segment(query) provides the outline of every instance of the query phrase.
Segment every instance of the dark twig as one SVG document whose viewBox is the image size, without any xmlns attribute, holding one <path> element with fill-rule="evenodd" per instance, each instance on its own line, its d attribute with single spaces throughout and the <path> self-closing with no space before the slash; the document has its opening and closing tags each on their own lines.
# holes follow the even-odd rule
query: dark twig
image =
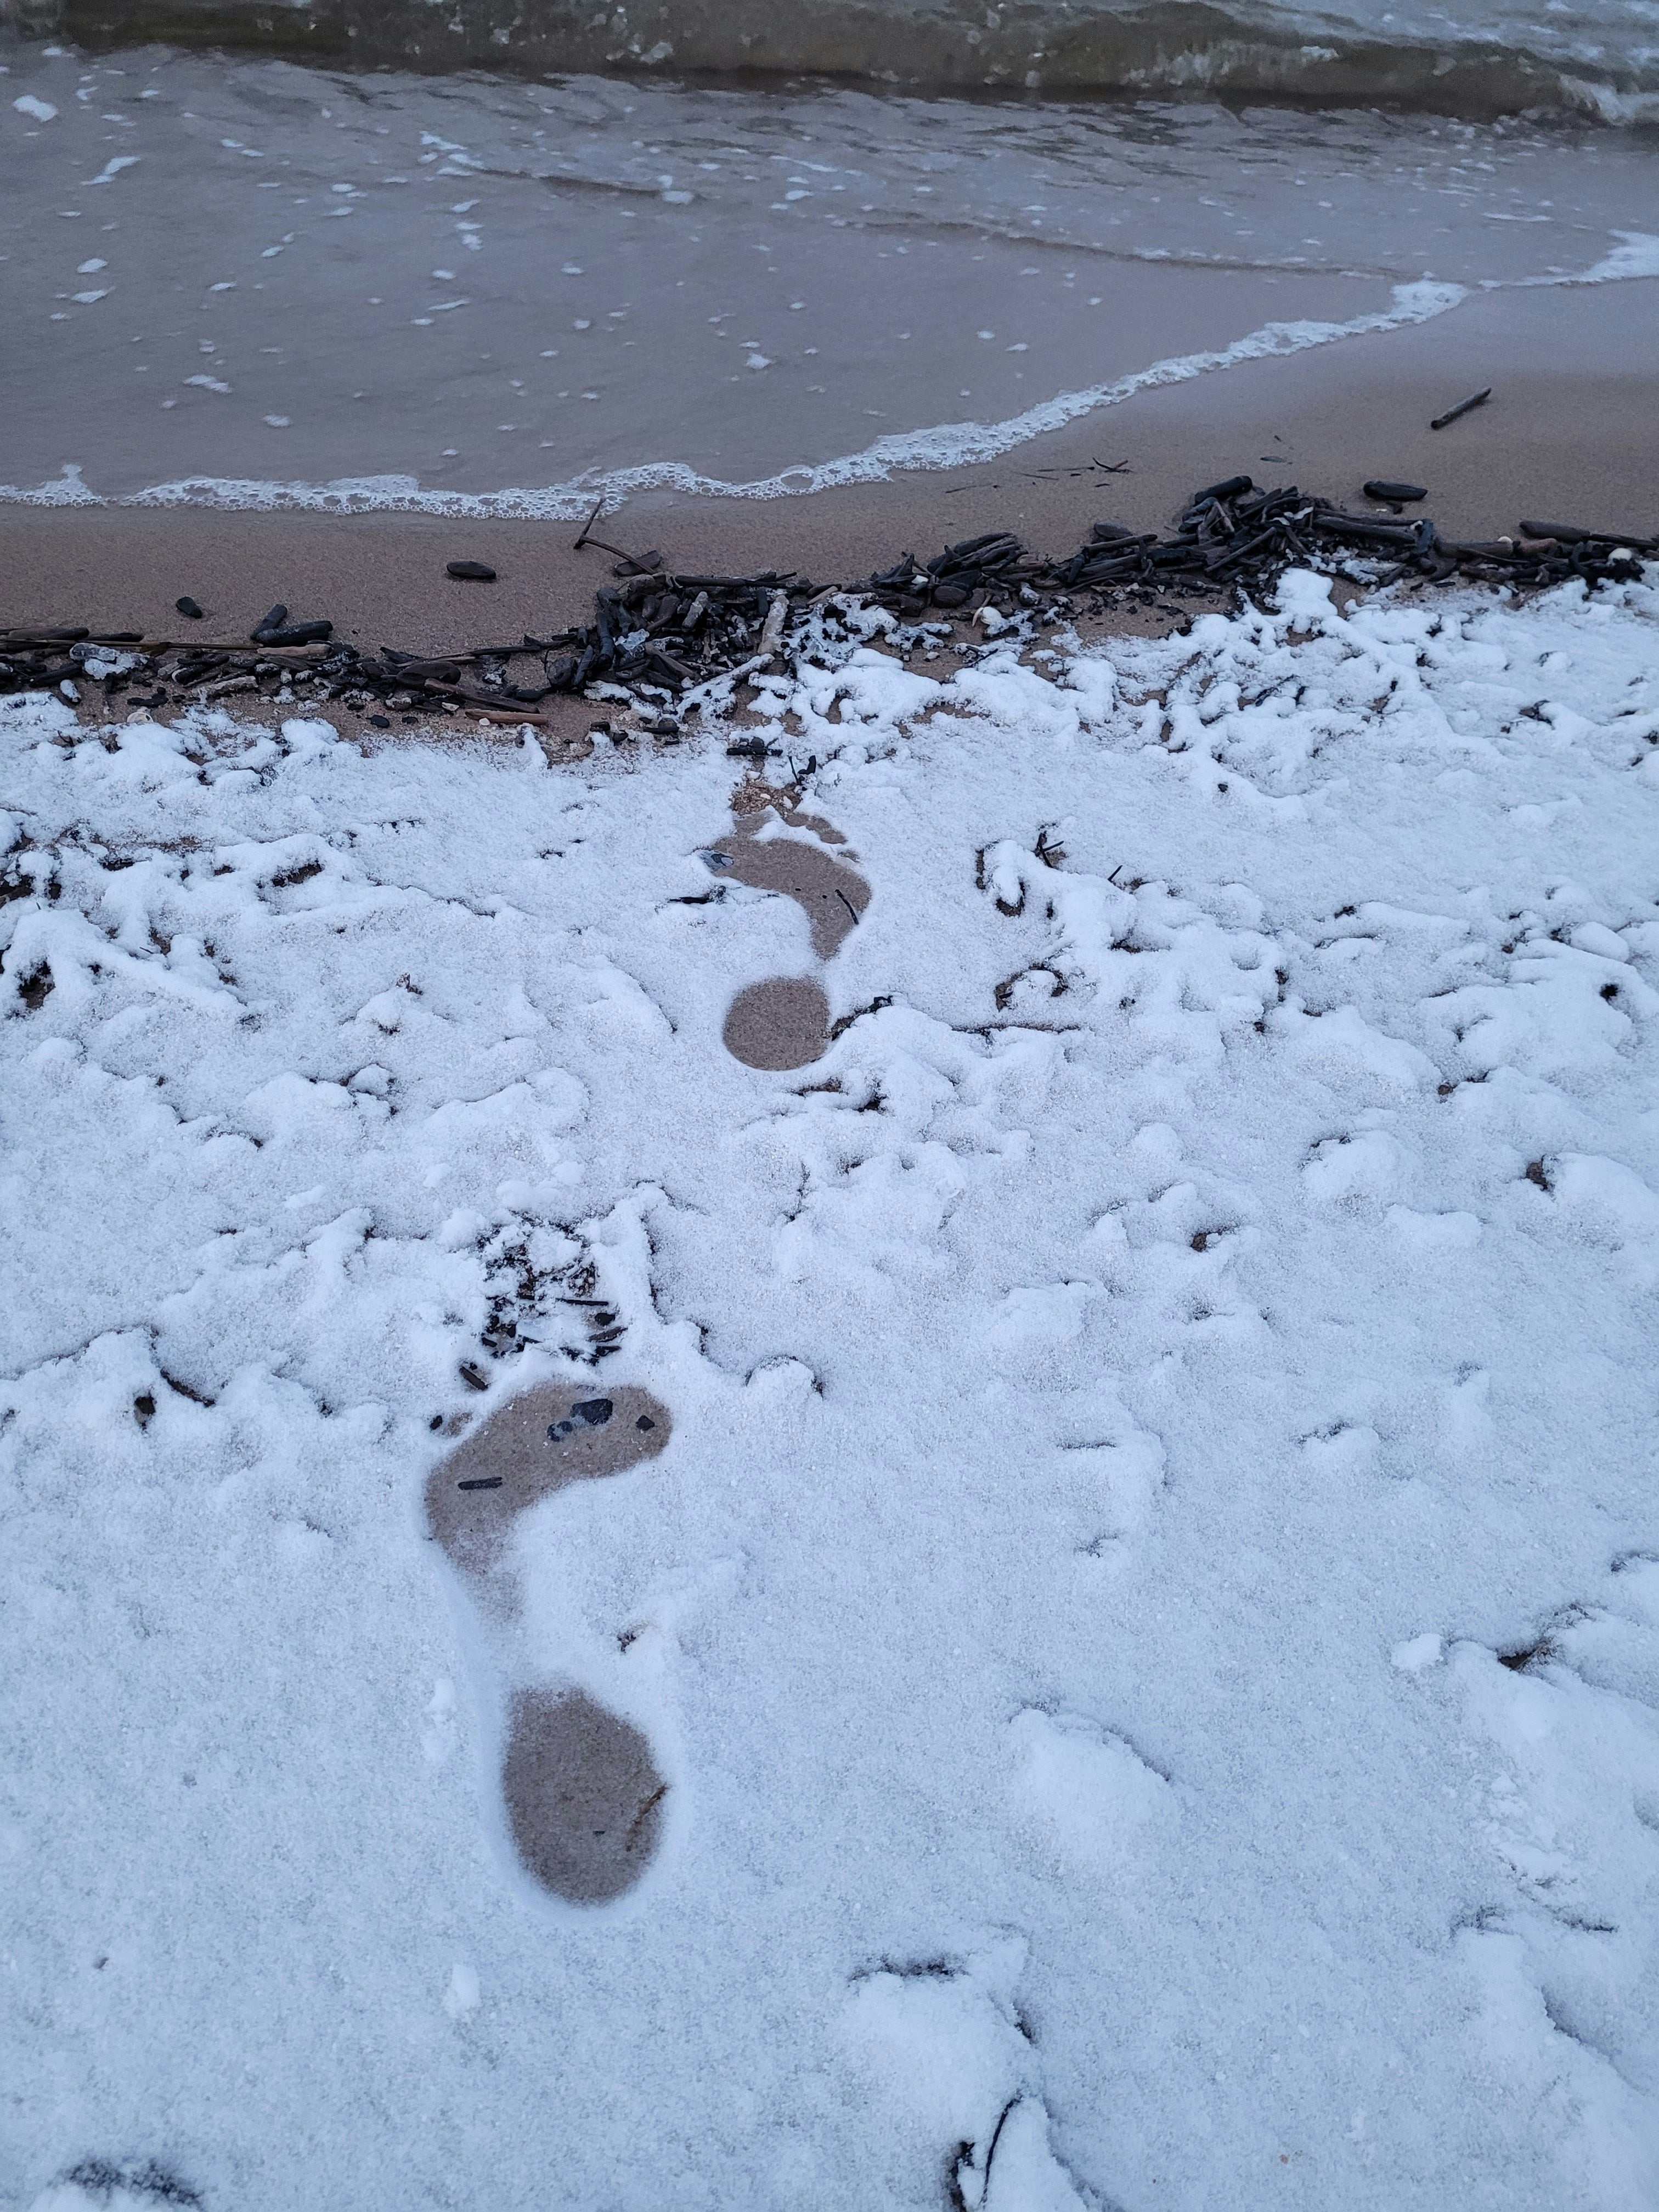
<svg viewBox="0 0 1659 2212">
<path fill-rule="evenodd" d="M 1431 430 L 1440 430 L 1485 404 L 1492 395 L 1492 387 L 1486 387 L 1472 395 L 1436 418 L 1432 418 L 1429 426 Z"/>
</svg>

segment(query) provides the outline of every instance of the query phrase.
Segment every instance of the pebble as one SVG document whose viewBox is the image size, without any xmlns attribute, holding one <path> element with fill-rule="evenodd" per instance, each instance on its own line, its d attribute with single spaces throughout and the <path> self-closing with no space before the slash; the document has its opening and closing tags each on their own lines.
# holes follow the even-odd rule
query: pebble
<svg viewBox="0 0 1659 2212">
<path fill-rule="evenodd" d="M 614 1408 L 613 1401 L 604 1397 L 572 1404 L 569 1418 L 549 1425 L 546 1433 L 550 1441 L 559 1442 L 580 1429 L 603 1426 L 611 1419 Z"/>
<path fill-rule="evenodd" d="M 450 578 L 459 580 L 492 581 L 496 580 L 496 572 L 486 564 L 474 561 L 459 560 L 448 562 L 445 571 Z"/>
<path fill-rule="evenodd" d="M 191 620 L 201 620 L 204 617 L 204 611 L 195 599 L 188 596 L 181 596 L 175 602 L 176 611 Z"/>
</svg>

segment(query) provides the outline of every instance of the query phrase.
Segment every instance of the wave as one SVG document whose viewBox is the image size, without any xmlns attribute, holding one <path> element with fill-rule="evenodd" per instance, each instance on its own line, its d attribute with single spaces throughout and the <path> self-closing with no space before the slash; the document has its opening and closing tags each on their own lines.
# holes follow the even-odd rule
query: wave
<svg viewBox="0 0 1659 2212">
<path fill-rule="evenodd" d="M 1505 13 L 1510 0 L 1462 0 L 1457 21 L 1408 8 L 1364 19 L 1255 0 L 1143 0 L 1143 4 L 1018 0 L 996 6 L 962 0 L 542 0 L 530 11 L 518 0 L 0 0 L 0 22 L 97 47 L 145 42 L 256 48 L 295 59 L 437 71 L 477 69 L 540 73 L 641 70 L 684 76 L 817 76 L 939 89 L 1085 93 L 1400 106 L 1474 119 L 1521 113 L 1565 113 L 1622 125 L 1659 120 L 1659 44 L 1645 10 L 1621 0 L 1584 0 L 1564 11 Z"/>
<path fill-rule="evenodd" d="M 641 492 L 658 489 L 706 496 L 769 500 L 885 479 L 896 472 L 985 465 L 1026 441 L 1151 389 L 1186 381 L 1239 365 L 1431 320 L 1469 296 L 1466 287 L 1422 281 L 1393 288 L 1391 307 L 1340 321 L 1272 321 L 1220 348 L 1163 360 L 1107 384 L 1062 393 L 996 423 L 957 422 L 884 436 L 860 452 L 817 465 L 798 465 L 767 478 L 738 483 L 709 477 L 678 462 L 654 462 L 586 473 L 564 483 L 475 494 L 426 489 L 411 476 L 391 475 L 337 479 L 321 484 L 196 477 L 179 478 L 108 502 L 85 483 L 78 465 L 68 465 L 60 477 L 33 489 L 0 485 L 0 502 L 59 507 L 112 504 L 149 507 L 187 506 L 239 511 L 420 512 L 453 516 L 578 520 L 602 502 L 608 509 Z"/>
</svg>

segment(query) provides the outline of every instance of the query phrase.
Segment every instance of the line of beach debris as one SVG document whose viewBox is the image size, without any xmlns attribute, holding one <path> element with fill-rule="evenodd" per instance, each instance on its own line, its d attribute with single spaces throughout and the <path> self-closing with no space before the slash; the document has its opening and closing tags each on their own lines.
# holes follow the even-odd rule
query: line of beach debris
<svg viewBox="0 0 1659 2212">
<path fill-rule="evenodd" d="M 1443 538 L 1430 517 L 1406 518 L 1404 509 L 1427 496 L 1422 486 L 1374 478 L 1364 489 L 1382 511 L 1362 515 L 1291 486 L 1261 489 L 1241 474 L 1196 491 L 1167 538 L 1104 520 L 1063 560 L 1038 558 L 1011 532 L 984 532 L 921 562 L 909 554 L 851 590 L 769 569 L 737 577 L 667 571 L 657 551 L 632 555 L 585 532 L 578 541 L 616 556 L 610 584 L 595 592 L 593 619 L 545 635 L 424 655 L 386 645 L 367 653 L 337 638 L 328 619 L 291 621 L 286 605 L 274 606 L 246 641 L 215 642 L 63 627 L 0 627 L 0 693 L 52 690 L 77 705 L 88 685 L 132 707 L 219 704 L 256 696 L 309 704 L 338 702 L 374 720 L 445 711 L 507 725 L 545 723 L 545 703 L 560 696 L 629 706 L 659 738 L 678 737 L 683 716 L 731 697 L 737 684 L 787 661 L 810 633 L 811 617 L 882 607 L 902 624 L 975 624 L 987 637 L 1024 612 L 1045 625 L 1138 601 L 1180 616 L 1204 599 L 1263 592 L 1291 565 L 1342 574 L 1370 586 L 1467 580 L 1528 593 L 1577 580 L 1589 587 L 1636 580 L 1659 539 L 1525 519 L 1514 534 L 1474 544 Z M 495 572 L 477 562 L 453 561 L 449 574 L 488 584 Z M 203 618 L 193 599 L 177 603 L 187 621 Z"/>
</svg>

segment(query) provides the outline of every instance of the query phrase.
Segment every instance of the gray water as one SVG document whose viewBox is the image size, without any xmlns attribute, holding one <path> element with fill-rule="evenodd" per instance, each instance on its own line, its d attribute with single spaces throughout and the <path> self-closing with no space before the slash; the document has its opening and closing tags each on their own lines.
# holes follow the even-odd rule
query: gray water
<svg viewBox="0 0 1659 2212">
<path fill-rule="evenodd" d="M 915 86 L 1192 94 L 1368 104 L 1382 102 L 1472 117 L 1557 108 L 1624 122 L 1654 113 L 1659 97 L 1659 8 L 1653 0 L 1458 0 L 1449 7 L 1425 0 L 1358 0 L 1317 8 L 1285 0 L 1146 0 L 1128 6 L 1093 0 L 540 0 L 529 9 L 512 0 L 0 0 L 0 17 L 45 34 L 105 46 L 148 40 L 246 45 L 313 61 L 405 66 L 446 72 L 465 67 L 559 72 L 641 70 L 684 74 L 819 74 Z"/>
<path fill-rule="evenodd" d="M 724 87 L 635 79 L 338 70 L 156 46 L 106 54 L 20 40 L 0 45 L 0 495 L 576 514 L 597 495 L 671 483 L 759 495 L 991 456 L 1151 381 L 1446 312 L 1485 287 L 1659 271 L 1659 166 L 1643 134 L 1595 125 L 1186 102 L 922 97 L 828 84 Z"/>
</svg>

